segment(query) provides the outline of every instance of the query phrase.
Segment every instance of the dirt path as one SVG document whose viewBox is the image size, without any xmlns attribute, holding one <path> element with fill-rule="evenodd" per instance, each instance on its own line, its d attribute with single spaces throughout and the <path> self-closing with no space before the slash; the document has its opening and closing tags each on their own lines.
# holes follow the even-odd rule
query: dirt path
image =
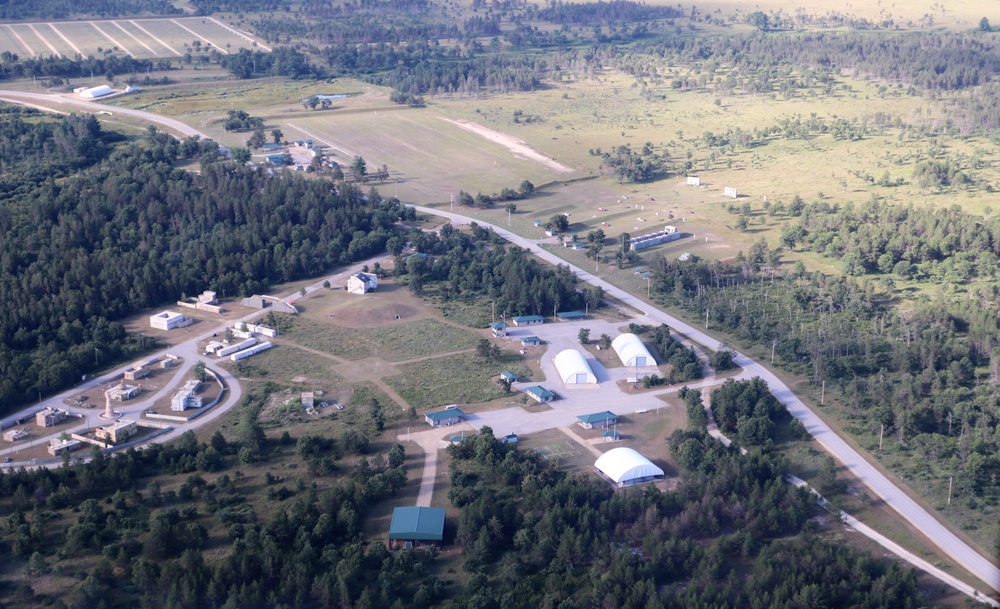
<svg viewBox="0 0 1000 609">
<path fill-rule="evenodd" d="M 442 120 L 505 147 L 516 156 L 539 163 L 552 170 L 561 173 L 572 173 L 573 170 L 531 148 L 528 144 L 523 141 L 467 120 L 454 120 L 441 117 L 436 117 Z"/>
</svg>

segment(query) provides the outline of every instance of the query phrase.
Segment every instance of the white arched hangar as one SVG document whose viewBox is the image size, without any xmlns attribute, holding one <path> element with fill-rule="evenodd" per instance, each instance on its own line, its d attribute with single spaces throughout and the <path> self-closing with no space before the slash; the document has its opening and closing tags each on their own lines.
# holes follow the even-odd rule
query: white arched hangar
<svg viewBox="0 0 1000 609">
<path fill-rule="evenodd" d="M 579 351 L 572 349 L 568 349 L 557 354 L 553 360 L 560 378 L 561 378 L 566 385 L 583 384 L 597 384 L 597 379 L 591 368 L 584 357 Z"/>
<path fill-rule="evenodd" d="M 656 366 L 656 362 L 652 355 L 638 336 L 631 333 L 626 333 L 620 335 L 613 340 L 612 346 L 625 367 L 637 367 Z"/>
<path fill-rule="evenodd" d="M 596 460 L 595 467 L 598 473 L 604 478 L 618 487 L 623 487 L 663 478 L 665 472 L 632 448 L 621 447 L 609 451 Z"/>
</svg>

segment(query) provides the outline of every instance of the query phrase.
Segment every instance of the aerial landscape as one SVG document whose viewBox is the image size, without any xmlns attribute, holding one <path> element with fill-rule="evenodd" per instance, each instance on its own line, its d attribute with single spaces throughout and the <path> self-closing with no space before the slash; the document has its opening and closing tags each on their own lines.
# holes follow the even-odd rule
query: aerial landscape
<svg viewBox="0 0 1000 609">
<path fill-rule="evenodd" d="M 0 12 L 0 608 L 537 608 L 1000 608 L 1000 109 L 1000 11 L 984 0 L 847 3 L 824 0 L 648 0 L 8 0 Z"/>
</svg>

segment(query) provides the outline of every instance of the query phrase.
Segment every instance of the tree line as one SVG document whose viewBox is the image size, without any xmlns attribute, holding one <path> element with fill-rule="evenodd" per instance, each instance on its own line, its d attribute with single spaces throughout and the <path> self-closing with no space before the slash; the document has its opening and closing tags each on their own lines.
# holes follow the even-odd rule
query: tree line
<svg viewBox="0 0 1000 609">
<path fill-rule="evenodd" d="M 102 18 L 122 16 L 132 16 L 152 14 L 157 15 L 172 15 L 183 14 L 183 11 L 175 6 L 168 0 L 89 0 L 84 3 L 67 0 L 9 0 L 0 5 L 0 19 L 6 21 L 52 19 L 65 19 L 75 17 L 89 16 Z"/>
</svg>

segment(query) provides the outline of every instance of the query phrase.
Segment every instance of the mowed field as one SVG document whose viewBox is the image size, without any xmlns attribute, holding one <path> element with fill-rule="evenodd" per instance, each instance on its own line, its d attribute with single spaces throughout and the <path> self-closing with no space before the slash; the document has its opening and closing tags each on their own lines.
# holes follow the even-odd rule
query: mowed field
<svg viewBox="0 0 1000 609">
<path fill-rule="evenodd" d="M 223 54 L 235 53 L 242 48 L 270 50 L 248 33 L 239 31 L 211 17 L 181 17 L 183 18 L 127 19 L 21 23 L 0 24 L 0 52 L 8 51 L 21 57 L 78 56 L 100 56 L 102 52 L 111 49 L 118 54 L 135 58 L 162 59 L 180 57 L 199 48 L 203 51 L 213 48 Z"/>
</svg>

